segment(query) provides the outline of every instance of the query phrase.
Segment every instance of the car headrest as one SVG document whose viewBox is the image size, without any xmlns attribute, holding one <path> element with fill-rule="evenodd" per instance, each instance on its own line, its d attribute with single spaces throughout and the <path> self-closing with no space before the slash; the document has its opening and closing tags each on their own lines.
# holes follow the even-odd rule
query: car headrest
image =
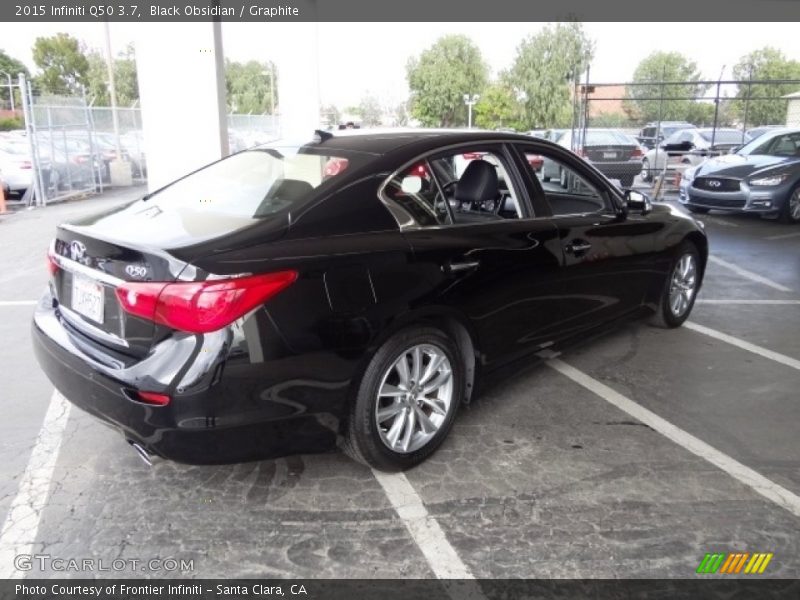
<svg viewBox="0 0 800 600">
<path fill-rule="evenodd" d="M 487 161 L 478 159 L 470 162 L 456 184 L 455 193 L 455 199 L 460 202 L 479 203 L 497 198 L 499 192 L 498 179 L 495 167 Z"/>
<path fill-rule="evenodd" d="M 311 184 L 306 181 L 291 179 L 278 179 L 271 187 L 267 195 L 268 198 L 275 199 L 286 202 L 291 202 L 302 198 L 312 193 L 314 188 Z"/>
</svg>

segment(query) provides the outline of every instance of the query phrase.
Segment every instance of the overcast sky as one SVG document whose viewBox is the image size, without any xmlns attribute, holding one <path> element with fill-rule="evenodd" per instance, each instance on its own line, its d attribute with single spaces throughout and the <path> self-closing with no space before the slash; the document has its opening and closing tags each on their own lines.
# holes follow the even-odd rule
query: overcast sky
<svg viewBox="0 0 800 600">
<path fill-rule="evenodd" d="M 372 93 L 388 104 L 398 102 L 406 97 L 405 66 L 409 56 L 418 54 L 445 33 L 465 33 L 477 43 L 494 74 L 511 64 L 520 40 L 544 27 L 544 23 L 320 23 L 317 27 L 319 38 L 320 91 L 323 103 L 333 103 L 341 107 L 356 104 L 365 93 Z M 585 29 L 596 45 L 595 57 L 591 67 L 591 79 L 596 82 L 628 81 L 640 59 L 657 50 L 679 51 L 696 61 L 704 77 L 715 80 L 725 66 L 725 77 L 730 76 L 732 67 L 742 55 L 766 45 L 777 47 L 791 58 L 800 59 L 800 37 L 797 23 L 584 23 Z M 282 68 L 291 68 L 293 45 L 306 41 L 308 26 L 276 23 L 224 23 L 223 28 L 223 46 L 227 57 L 239 61 L 272 59 Z M 99 23 L 20 23 L 0 25 L 0 47 L 33 68 L 31 47 L 36 37 L 66 31 L 83 40 L 90 47 L 103 48 L 103 26 Z M 144 23 L 111 23 L 111 37 L 116 52 L 149 26 Z"/>
</svg>

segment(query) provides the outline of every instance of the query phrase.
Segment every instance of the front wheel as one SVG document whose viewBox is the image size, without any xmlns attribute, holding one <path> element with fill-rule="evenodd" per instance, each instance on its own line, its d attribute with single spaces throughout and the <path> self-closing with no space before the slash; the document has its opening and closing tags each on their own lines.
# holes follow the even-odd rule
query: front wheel
<svg viewBox="0 0 800 600">
<path fill-rule="evenodd" d="M 356 460 L 374 468 L 393 471 L 406 469 L 422 462 L 435 452 L 448 434 L 463 396 L 465 372 L 460 354 L 454 342 L 440 330 L 429 327 L 414 327 L 397 333 L 380 347 L 366 369 L 351 409 L 344 449 L 347 454 Z"/>
<path fill-rule="evenodd" d="M 688 317 L 693 307 L 700 282 L 700 272 L 699 253 L 696 246 L 691 242 L 686 240 L 678 248 L 673 263 L 663 289 L 657 310 L 651 321 L 653 325 L 665 328 L 672 328 L 679 327 Z"/>
<path fill-rule="evenodd" d="M 649 160 L 645 158 L 642 163 L 641 178 L 643 182 L 651 182 L 651 176 Z"/>
<path fill-rule="evenodd" d="M 800 184 L 791 193 L 781 212 L 781 220 L 786 223 L 793 224 L 800 223 Z"/>
</svg>

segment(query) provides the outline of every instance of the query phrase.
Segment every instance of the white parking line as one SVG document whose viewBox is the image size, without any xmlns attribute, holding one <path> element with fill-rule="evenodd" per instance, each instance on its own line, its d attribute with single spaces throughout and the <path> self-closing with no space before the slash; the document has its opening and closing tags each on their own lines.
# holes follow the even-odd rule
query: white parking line
<svg viewBox="0 0 800 600">
<path fill-rule="evenodd" d="M 683 326 L 689 329 L 703 334 L 727 343 L 737 347 L 795 369 L 800 370 L 800 360 L 788 356 L 751 343 L 730 335 L 698 324 L 694 322 L 686 321 Z"/>
<path fill-rule="evenodd" d="M 784 234 L 769 236 L 764 239 L 768 240 L 779 240 L 791 238 L 796 237 L 800 237 L 800 232 L 794 232 L 792 233 Z"/>
<path fill-rule="evenodd" d="M 800 300 L 749 300 L 727 299 L 704 299 L 698 298 L 696 304 L 730 305 L 800 305 Z"/>
<path fill-rule="evenodd" d="M 800 518 L 800 498 L 795 494 L 671 423 L 590 376 L 558 359 L 552 359 L 545 363 L 552 368 L 663 435 L 694 454 L 706 460 L 766 498 Z"/>
<path fill-rule="evenodd" d="M 19 300 L 21 301 L 0 301 L 0 307 L 9 306 L 29 306 L 36 305 L 38 301 Z"/>
<path fill-rule="evenodd" d="M 787 287 L 777 283 L 758 274 L 744 269 L 732 263 L 723 260 L 715 256 L 712 255 L 708 257 L 708 261 L 726 268 L 734 272 L 743 277 L 770 287 L 777 290 L 785 292 L 791 292 L 792 290 Z"/>
<path fill-rule="evenodd" d="M 37 438 L 27 466 L 22 476 L 16 496 L 11 504 L 0 535 L 0 579 L 23 579 L 26 573 L 15 568 L 15 556 L 32 553 L 35 542 L 41 516 L 47 500 L 52 477 L 70 410 L 70 403 L 56 391 L 54 391 L 41 429 Z"/>
<path fill-rule="evenodd" d="M 403 473 L 385 473 L 373 469 L 373 474 L 384 490 L 387 497 L 425 557 L 436 577 L 440 579 L 474 579 L 473 575 L 463 562 L 447 539 L 439 524 L 434 517 L 430 516 L 421 498 Z"/>
</svg>

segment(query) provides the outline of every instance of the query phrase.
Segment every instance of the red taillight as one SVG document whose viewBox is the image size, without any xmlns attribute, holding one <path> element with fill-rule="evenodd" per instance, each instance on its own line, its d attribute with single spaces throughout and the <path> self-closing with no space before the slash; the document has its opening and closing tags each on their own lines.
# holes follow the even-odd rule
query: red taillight
<svg viewBox="0 0 800 600">
<path fill-rule="evenodd" d="M 33 164 L 29 161 L 20 161 L 19 164 L 19 168 L 22 169 L 31 169 Z"/>
<path fill-rule="evenodd" d="M 142 391 L 136 391 L 136 399 L 142 403 L 160 406 L 165 406 L 169 404 L 170 400 L 170 396 L 166 394 Z"/>
<path fill-rule="evenodd" d="M 468 152 L 470 153 L 465 153 L 463 154 L 463 158 L 467 160 L 475 160 L 480 159 L 483 157 L 484 153 L 478 152 Z"/>
<path fill-rule="evenodd" d="M 220 280 L 168 283 L 134 282 L 124 283 L 116 289 L 116 294 L 124 310 L 129 313 L 174 329 L 194 333 L 205 333 L 221 329 L 263 303 L 293 283 L 297 278 L 297 271 L 282 271 L 267 274 Z"/>
<path fill-rule="evenodd" d="M 47 255 L 47 265 L 48 271 L 51 276 L 55 276 L 60 268 L 56 261 L 55 255 L 53 253 L 52 249 L 49 249 Z"/>
<path fill-rule="evenodd" d="M 631 158 L 640 158 L 644 156 L 644 153 L 641 148 L 637 147 L 635 147 L 631 154 Z"/>
<path fill-rule="evenodd" d="M 87 162 L 88 162 L 88 157 L 79 155 L 72 157 L 72 161 L 76 164 L 83 164 Z"/>
</svg>

